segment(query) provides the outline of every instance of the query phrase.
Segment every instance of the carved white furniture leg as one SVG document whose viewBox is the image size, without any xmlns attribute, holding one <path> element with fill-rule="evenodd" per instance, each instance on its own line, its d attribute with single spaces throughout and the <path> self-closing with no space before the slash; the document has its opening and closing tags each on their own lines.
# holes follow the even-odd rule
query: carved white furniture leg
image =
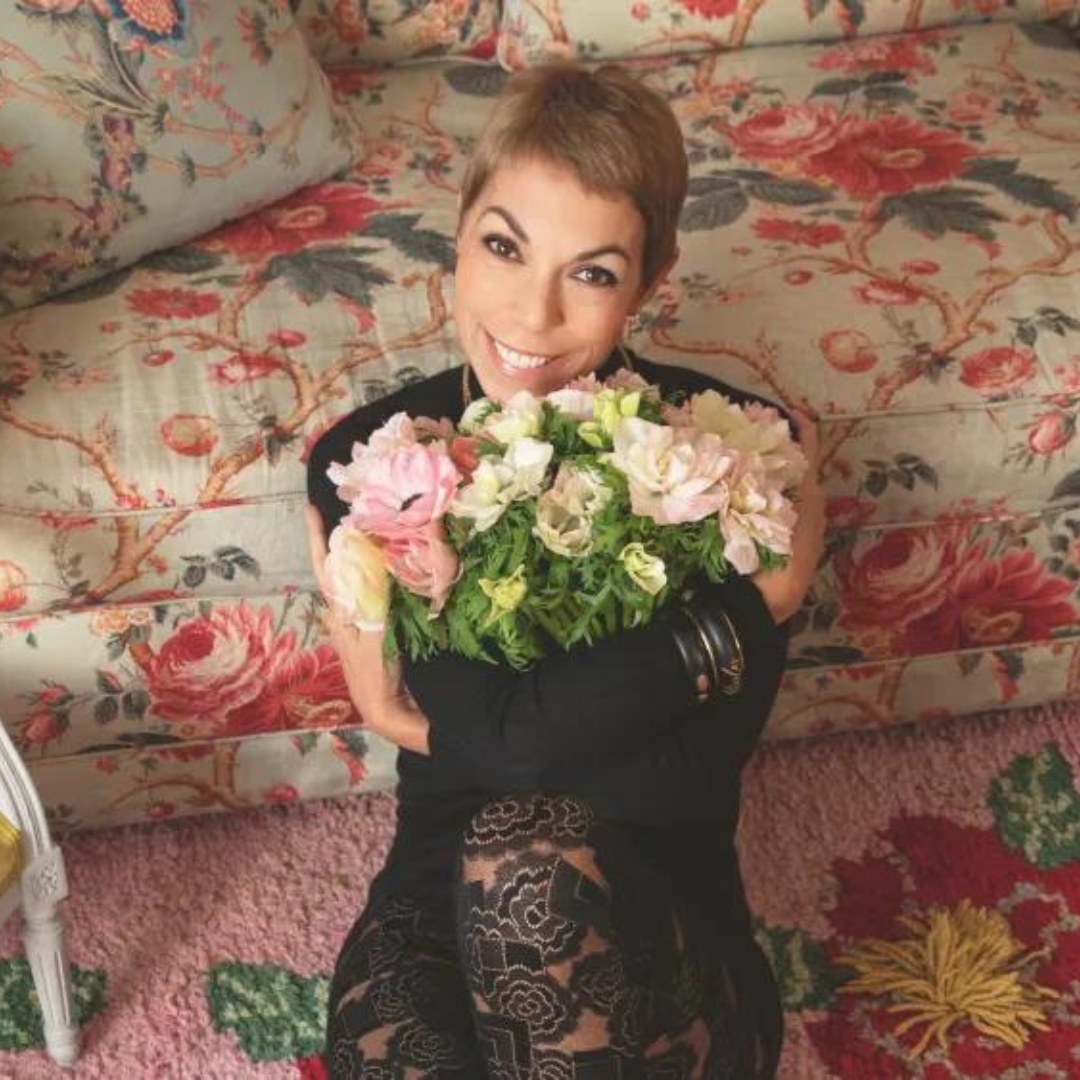
<svg viewBox="0 0 1080 1080">
<path fill-rule="evenodd" d="M 39 797 L 24 763 L 0 722 L 0 809 L 21 832 L 22 869 L 17 888 L 24 922 L 23 937 L 42 1013 L 47 1051 L 56 1062 L 67 1067 L 75 1063 L 79 1050 L 79 1034 L 74 1015 L 70 967 L 58 905 L 69 894 L 61 850 L 53 844 Z"/>
</svg>

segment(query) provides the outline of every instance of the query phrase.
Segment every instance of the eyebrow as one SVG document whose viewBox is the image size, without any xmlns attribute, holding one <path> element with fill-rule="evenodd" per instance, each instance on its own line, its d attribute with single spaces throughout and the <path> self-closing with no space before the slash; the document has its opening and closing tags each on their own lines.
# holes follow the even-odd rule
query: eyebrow
<svg viewBox="0 0 1080 1080">
<path fill-rule="evenodd" d="M 597 258 L 604 255 L 612 254 L 621 257 L 627 264 L 631 264 L 631 259 L 625 248 L 617 244 L 609 244 L 578 253 L 571 261 L 578 262 Z M 492 212 L 501 217 L 518 240 L 526 244 L 530 243 L 530 239 L 521 225 L 510 211 L 498 205 L 490 205 L 484 209 L 482 216 Z"/>
</svg>

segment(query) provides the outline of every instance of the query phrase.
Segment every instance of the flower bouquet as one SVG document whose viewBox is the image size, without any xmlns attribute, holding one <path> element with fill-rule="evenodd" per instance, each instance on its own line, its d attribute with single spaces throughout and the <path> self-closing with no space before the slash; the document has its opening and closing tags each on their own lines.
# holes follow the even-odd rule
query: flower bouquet
<svg viewBox="0 0 1080 1080">
<path fill-rule="evenodd" d="M 334 463 L 327 472 L 349 510 L 330 535 L 327 571 L 333 597 L 347 620 L 364 629 L 385 628 L 388 654 L 404 650 L 414 659 L 447 650 L 524 670 L 556 646 L 566 648 L 645 623 L 696 574 L 713 581 L 782 564 L 789 554 L 796 513 L 788 494 L 801 478 L 806 462 L 780 412 L 762 404 L 737 405 L 715 390 L 669 400 L 636 373 L 621 371 L 601 382 L 592 374 L 540 399 L 522 390 L 501 406 L 485 397 L 470 404 L 458 423 L 395 414 L 365 442 L 354 444 L 350 463 Z"/>
</svg>

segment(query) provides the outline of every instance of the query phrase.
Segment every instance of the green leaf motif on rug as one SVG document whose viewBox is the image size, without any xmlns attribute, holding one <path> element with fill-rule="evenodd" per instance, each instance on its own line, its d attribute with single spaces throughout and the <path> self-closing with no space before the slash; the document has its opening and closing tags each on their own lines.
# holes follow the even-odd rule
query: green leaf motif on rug
<svg viewBox="0 0 1080 1080">
<path fill-rule="evenodd" d="M 831 968 L 822 945 L 804 931 L 785 927 L 767 927 L 758 923 L 755 935 L 771 966 L 779 986 L 782 1004 L 786 1013 L 809 1009 L 830 1009 L 835 1003 L 835 988 L 842 980 L 843 976 Z"/>
<path fill-rule="evenodd" d="M 0 958 L 0 1051 L 23 1051 L 43 1048 L 45 1044 L 42 1019 L 29 962 L 24 957 Z M 106 1003 L 106 975 L 101 969 L 83 969 L 72 965 L 72 977 L 75 1015 L 79 1024 L 84 1024 L 95 1015 L 103 1011 Z"/>
<path fill-rule="evenodd" d="M 220 1033 L 235 1033 L 245 1053 L 255 1061 L 292 1060 L 309 1056 L 323 1050 L 330 979 L 325 976 L 304 977 L 277 965 L 235 962 L 227 962 L 213 966 L 208 974 L 208 1001 L 215 1028 Z"/>
<path fill-rule="evenodd" d="M 988 802 L 1003 841 L 1041 869 L 1056 867 L 1080 858 L 1080 799 L 1071 767 L 1055 744 L 1049 743 L 1034 756 L 1019 756 L 995 778 L 990 787 Z"/>
</svg>

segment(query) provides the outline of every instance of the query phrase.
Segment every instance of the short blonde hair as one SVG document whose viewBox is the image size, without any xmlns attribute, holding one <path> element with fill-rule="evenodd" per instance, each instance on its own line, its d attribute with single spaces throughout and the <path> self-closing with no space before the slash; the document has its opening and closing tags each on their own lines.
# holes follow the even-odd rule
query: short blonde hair
<svg viewBox="0 0 1080 1080">
<path fill-rule="evenodd" d="M 545 63 L 512 76 L 502 90 L 493 113 L 481 134 L 461 185 L 460 216 L 463 220 L 498 168 L 509 161 L 534 159 L 569 168 L 586 189 L 604 195 L 623 193 L 631 199 L 644 220 L 646 233 L 643 256 L 643 285 L 650 286 L 675 253 L 678 220 L 687 190 L 688 165 L 681 130 L 665 100 L 621 68 L 609 64 L 592 71 L 567 62 Z"/>
</svg>

